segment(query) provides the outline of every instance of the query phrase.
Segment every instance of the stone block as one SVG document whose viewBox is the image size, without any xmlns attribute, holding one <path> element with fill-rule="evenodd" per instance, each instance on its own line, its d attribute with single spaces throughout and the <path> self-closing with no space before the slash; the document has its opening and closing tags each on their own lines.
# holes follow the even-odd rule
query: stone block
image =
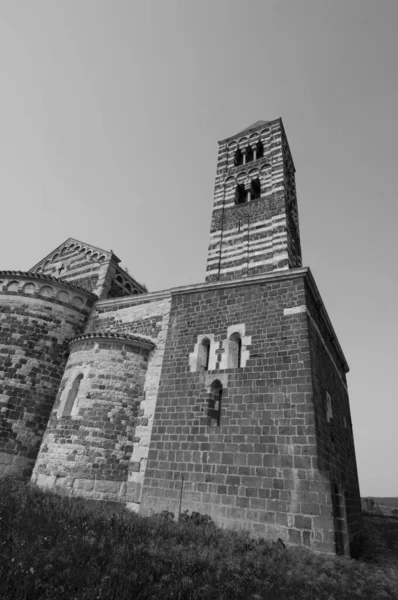
<svg viewBox="0 0 398 600">
<path fill-rule="evenodd" d="M 311 529 L 312 527 L 312 518 L 301 515 L 296 515 L 294 521 L 294 525 L 296 529 Z"/>
<path fill-rule="evenodd" d="M 14 457 L 14 455 L 0 452 L 0 465 L 8 465 L 12 464 Z"/>
<path fill-rule="evenodd" d="M 126 502 L 131 503 L 139 503 L 141 499 L 142 491 L 142 484 L 138 483 L 133 484 L 129 482 L 127 482 L 126 488 L 126 492 L 125 499 L 126 497 Z"/>
<path fill-rule="evenodd" d="M 288 532 L 288 537 L 289 541 L 291 544 L 300 545 L 302 544 L 302 539 L 301 532 L 297 530 L 293 529 L 289 529 Z"/>
<path fill-rule="evenodd" d="M 85 479 L 75 479 L 73 487 L 77 490 L 83 490 L 88 492 L 94 490 L 94 486 L 95 480 Z"/>
<path fill-rule="evenodd" d="M 101 492 L 101 493 L 109 495 L 109 494 L 114 495 L 118 493 L 121 484 L 122 483 L 118 481 L 96 480 L 95 480 L 94 484 L 94 488 L 95 492 Z"/>
</svg>

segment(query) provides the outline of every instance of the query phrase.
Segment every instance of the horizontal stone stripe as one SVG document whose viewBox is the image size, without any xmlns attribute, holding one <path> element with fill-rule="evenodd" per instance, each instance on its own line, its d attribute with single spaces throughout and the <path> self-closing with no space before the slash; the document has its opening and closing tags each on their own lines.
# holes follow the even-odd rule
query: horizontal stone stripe
<svg viewBox="0 0 398 600">
<path fill-rule="evenodd" d="M 262 232 L 271 231 L 277 226 L 279 226 L 286 221 L 286 216 L 284 213 L 263 221 L 257 221 L 250 225 L 250 230 L 258 233 Z M 215 238 L 223 236 L 223 240 L 228 237 L 236 235 L 236 225 L 234 229 L 223 230 L 219 229 L 209 235 L 212 242 Z M 245 224 L 243 220 L 241 227 L 247 229 L 247 219 Z"/>
<path fill-rule="evenodd" d="M 273 187 L 271 191 L 263 194 L 261 196 L 262 199 L 267 197 L 279 191 L 284 191 L 284 185 L 277 185 Z M 231 201 L 229 202 L 225 202 L 224 207 L 225 208 L 230 208 L 236 206 L 235 201 Z M 217 202 L 214 205 L 213 213 L 218 210 L 222 209 L 222 207 L 223 203 L 222 202 L 219 206 Z M 283 182 L 283 178 L 281 181 Z"/>
<path fill-rule="evenodd" d="M 274 254 L 272 258 L 256 261 L 250 259 L 248 268 L 272 264 L 275 262 L 278 262 L 284 259 L 288 259 L 288 255 L 287 252 L 283 252 L 279 254 Z M 221 269 L 211 269 L 206 271 L 206 276 L 219 272 L 224 274 L 233 272 L 241 270 L 247 267 L 247 262 L 245 261 L 242 265 L 238 265 L 233 267 L 221 267 Z"/>
<path fill-rule="evenodd" d="M 272 255 L 276 252 L 281 251 L 286 251 L 286 247 L 283 243 L 279 245 L 275 245 L 269 248 L 257 249 L 253 251 L 249 248 L 244 248 L 241 252 L 227 257 L 222 253 L 220 256 L 208 261 L 206 265 L 213 265 L 220 262 L 220 259 L 223 264 L 230 263 L 236 260 L 239 260 L 239 257 L 244 257 L 246 261 L 248 255 L 250 258 L 254 257 L 268 255 Z"/>
<path fill-rule="evenodd" d="M 264 256 L 270 255 L 274 256 L 276 251 L 285 250 L 285 244 L 274 245 L 271 249 L 267 251 L 266 249 L 260 250 L 254 252 L 250 251 L 250 248 L 246 249 L 241 252 L 242 260 L 247 260 L 248 255 L 250 259 L 260 256 Z M 238 255 L 230 257 L 225 257 L 221 253 L 221 264 L 228 264 L 236 260 L 239 260 Z M 208 265 L 212 265 L 219 262 L 220 258 L 218 259 L 213 259 L 212 261 L 208 261 Z M 289 256 L 287 252 L 283 253 Z"/>
<path fill-rule="evenodd" d="M 222 241 L 223 247 L 228 248 L 234 246 L 244 240 L 246 242 L 248 238 L 253 243 L 261 242 L 265 240 L 274 239 L 282 239 L 287 241 L 288 235 L 284 226 L 280 226 L 260 231 L 254 229 L 238 232 L 236 230 L 235 234 L 227 236 L 227 238 L 224 236 Z M 219 248 L 221 239 L 209 244 L 209 254 L 217 248 Z"/>
<path fill-rule="evenodd" d="M 286 248 L 286 239 L 282 238 L 277 239 L 275 237 L 263 239 L 261 242 L 252 243 L 246 239 L 238 244 L 236 244 L 232 247 L 222 248 L 222 255 L 223 259 L 240 253 L 243 251 L 247 252 L 248 245 L 251 253 L 258 250 L 262 251 L 270 249 L 282 248 Z M 220 253 L 220 247 L 219 245 L 218 250 L 214 250 L 211 254 L 209 252 L 208 259 L 208 263 L 212 262 L 215 258 L 219 257 Z"/>
</svg>

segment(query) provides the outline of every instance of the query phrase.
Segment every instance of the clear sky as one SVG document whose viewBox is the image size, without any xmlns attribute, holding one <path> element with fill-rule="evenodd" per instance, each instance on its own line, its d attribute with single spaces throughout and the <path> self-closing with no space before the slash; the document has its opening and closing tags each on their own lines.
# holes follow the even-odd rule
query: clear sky
<svg viewBox="0 0 398 600">
<path fill-rule="evenodd" d="M 0 269 L 26 270 L 70 236 L 115 252 L 133 276 L 154 290 L 204 281 L 218 142 L 256 121 L 282 117 L 295 162 L 304 266 L 311 268 L 351 369 L 348 379 L 362 495 L 398 496 L 398 396 L 396 387 L 397 351 L 397 251 L 398 199 L 396 190 L 398 111 L 398 0 L 57 0 L 0 0 L 0 186 L 1 208 Z"/>
</svg>

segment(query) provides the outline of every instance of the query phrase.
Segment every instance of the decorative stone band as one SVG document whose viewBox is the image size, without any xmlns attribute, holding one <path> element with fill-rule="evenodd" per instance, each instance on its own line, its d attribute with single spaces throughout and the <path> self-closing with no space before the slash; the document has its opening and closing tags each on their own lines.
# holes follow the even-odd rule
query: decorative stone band
<svg viewBox="0 0 398 600">
<path fill-rule="evenodd" d="M 97 298 L 97 296 L 75 285 L 72 285 L 65 281 L 51 276 L 39 275 L 30 272 L 12 271 L 0 271 L 0 296 L 20 296 L 48 301 L 57 304 L 72 306 L 74 310 L 79 310 L 84 312 L 88 312 Z"/>
<path fill-rule="evenodd" d="M 74 344 L 78 342 L 90 340 L 94 342 L 101 342 L 106 341 L 113 342 L 117 341 L 129 345 L 143 348 L 147 350 L 152 350 L 156 345 L 154 341 L 150 338 L 134 334 L 120 334 L 112 332 L 97 332 L 93 333 L 82 334 L 71 339 L 69 343 L 70 347 Z"/>
<path fill-rule="evenodd" d="M 40 273 L 34 273 L 30 271 L 26 272 L 20 271 L 14 271 L 0 270 L 0 278 L 27 278 L 31 279 L 51 281 L 55 283 L 62 284 L 71 288 L 84 292 L 86 296 L 92 297 L 95 300 L 97 296 L 76 284 L 72 284 L 68 281 L 61 278 L 57 278 L 53 276 L 47 275 Z"/>
</svg>

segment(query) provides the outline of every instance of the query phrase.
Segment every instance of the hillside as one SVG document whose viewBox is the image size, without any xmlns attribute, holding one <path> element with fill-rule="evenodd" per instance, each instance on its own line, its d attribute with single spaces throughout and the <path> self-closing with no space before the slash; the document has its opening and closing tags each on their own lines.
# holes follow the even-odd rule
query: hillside
<svg viewBox="0 0 398 600">
<path fill-rule="evenodd" d="M 363 511 L 367 513 L 378 514 L 383 514 L 389 516 L 398 516 L 398 497 L 361 497 Z"/>
<path fill-rule="evenodd" d="M 285 548 L 283 543 L 270 544 L 262 540 L 254 541 L 245 535 L 219 529 L 207 518 L 197 514 L 183 514 L 180 522 L 175 524 L 170 513 L 147 518 L 139 517 L 120 508 L 115 512 L 88 501 L 56 496 L 33 487 L 18 486 L 10 480 L 0 480 L 0 596 L 2 600 L 223 600 L 299 600 L 398 599 L 398 578 L 397 557 L 398 521 L 373 516 L 367 519 L 368 536 L 362 561 L 311 554 L 307 550 Z M 378 524 L 393 521 L 393 528 Z"/>
</svg>

